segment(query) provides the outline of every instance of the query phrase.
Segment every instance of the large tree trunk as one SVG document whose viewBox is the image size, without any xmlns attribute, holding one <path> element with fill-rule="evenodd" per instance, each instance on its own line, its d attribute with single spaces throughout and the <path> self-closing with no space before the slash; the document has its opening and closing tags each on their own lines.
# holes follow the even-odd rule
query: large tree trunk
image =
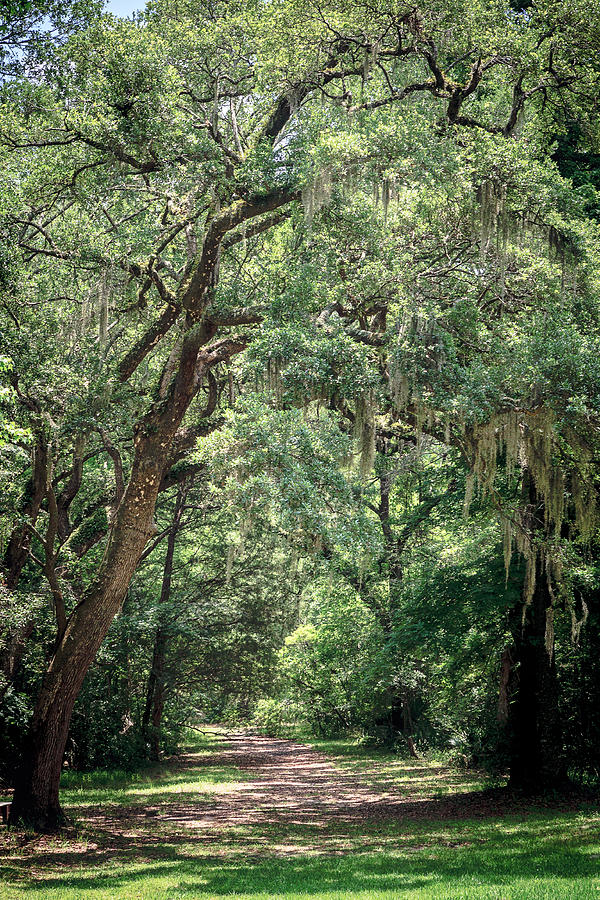
<svg viewBox="0 0 600 900">
<path fill-rule="evenodd" d="M 58 641 L 56 651 L 43 680 L 33 717 L 27 755 L 23 760 L 16 784 L 11 813 L 11 823 L 24 822 L 40 831 L 52 832 L 58 829 L 63 819 L 59 801 L 59 786 L 62 763 L 73 707 L 88 669 L 121 605 L 148 539 L 155 533 L 154 512 L 161 481 L 167 467 L 177 431 L 205 372 L 221 358 L 221 346 L 205 359 L 199 360 L 200 349 L 214 334 L 214 329 L 206 328 L 196 314 L 189 314 L 176 372 L 165 366 L 156 400 L 147 414 L 134 425 L 135 454 L 128 484 L 117 510 L 108 537 L 106 550 L 97 576 L 83 600 L 76 607 Z M 205 243 L 199 267 L 203 272 L 206 289 L 200 294 L 208 303 L 208 289 L 214 265 L 205 255 L 215 249 Z"/>
<path fill-rule="evenodd" d="M 84 678 L 122 602 L 147 540 L 154 532 L 153 514 L 165 460 L 165 446 L 155 434 L 152 439 L 139 440 L 129 483 L 118 510 L 98 576 L 88 593 L 73 612 L 44 678 L 33 717 L 28 749 L 17 780 L 11 814 L 11 823 L 24 822 L 41 831 L 55 831 L 63 820 L 59 800 L 59 784 L 63 757 L 72 710 Z"/>
<path fill-rule="evenodd" d="M 566 780 L 566 766 L 559 709 L 559 691 L 554 652 L 554 639 L 552 623 L 553 611 L 552 598 L 546 574 L 538 561 L 535 589 L 530 603 L 525 606 L 523 623 L 515 632 L 515 654 L 518 665 L 516 695 L 510 707 L 511 741 L 510 782 L 513 787 L 528 793 L 535 793 L 549 789 L 564 787 Z"/>
<path fill-rule="evenodd" d="M 279 208 L 297 197 L 297 193 L 277 189 L 253 201 L 237 200 L 214 216 L 206 229 L 202 247 L 180 283 L 174 308 L 185 310 L 185 330 L 179 351 L 171 355 L 164 367 L 154 402 L 149 411 L 134 427 L 135 455 L 130 478 L 109 533 L 106 551 L 97 577 L 68 620 L 42 684 L 32 722 L 28 753 L 17 780 L 10 823 L 24 821 L 43 831 L 55 831 L 63 820 L 59 802 L 59 785 L 62 762 L 72 710 L 86 673 L 119 609 L 148 539 L 154 532 L 153 516 L 161 481 L 170 460 L 177 431 L 206 373 L 214 366 L 244 349 L 247 342 L 243 337 L 227 336 L 207 347 L 219 328 L 216 324 L 203 318 L 217 280 L 220 246 L 225 234 L 247 220 Z M 166 331 L 153 329 L 129 353 L 119 368 L 120 378 L 125 382 Z M 167 331 L 178 315 L 174 311 L 166 320 Z M 201 416 L 209 415 L 214 409 L 215 400 Z"/>
</svg>

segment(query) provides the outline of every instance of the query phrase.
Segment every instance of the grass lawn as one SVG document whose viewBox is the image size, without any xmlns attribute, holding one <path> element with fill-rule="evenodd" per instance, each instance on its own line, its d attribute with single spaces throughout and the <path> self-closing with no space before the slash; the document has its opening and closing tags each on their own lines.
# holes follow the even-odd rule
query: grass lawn
<svg viewBox="0 0 600 900">
<path fill-rule="evenodd" d="M 57 839 L 0 831 L 0 897 L 9 899 L 66 900 L 101 898 L 148 900 L 231 897 L 261 898 L 410 898 L 510 900 L 514 898 L 588 900 L 600 896 L 600 805 L 582 804 L 528 807 L 476 792 L 480 785 L 469 776 L 436 764 L 371 753 L 347 741 L 312 743 L 335 761 L 341 782 L 347 776 L 407 797 L 406 813 L 375 815 L 369 810 L 344 818 L 343 812 L 327 806 L 327 796 L 323 795 L 323 816 L 304 817 L 296 808 L 300 794 L 290 792 L 267 767 L 257 776 L 246 762 L 240 769 L 232 765 L 217 733 L 203 738 L 190 755 L 135 774 L 116 773 L 66 774 L 62 802 L 76 824 Z M 269 817 L 269 796 L 273 798 L 274 815 Z M 253 810 L 254 797 L 263 803 Z M 276 814 L 283 803 L 286 815 Z M 311 767 L 305 760 L 304 778 Z"/>
</svg>

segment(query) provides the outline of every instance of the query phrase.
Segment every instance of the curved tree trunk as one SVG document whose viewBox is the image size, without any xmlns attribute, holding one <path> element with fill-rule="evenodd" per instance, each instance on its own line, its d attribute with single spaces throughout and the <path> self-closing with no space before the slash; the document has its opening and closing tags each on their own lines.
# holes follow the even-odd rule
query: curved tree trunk
<svg viewBox="0 0 600 900">
<path fill-rule="evenodd" d="M 154 532 L 153 515 L 164 464 L 164 446 L 155 438 L 139 441 L 130 480 L 118 510 L 98 576 L 88 593 L 73 612 L 44 678 L 33 717 L 28 751 L 17 780 L 11 813 L 11 823 L 24 822 L 41 831 L 55 831 L 63 820 L 59 800 L 59 785 L 62 762 L 72 710 L 84 678 L 122 602 L 147 540 Z"/>
<path fill-rule="evenodd" d="M 173 309 L 163 322 L 168 331 L 181 310 L 186 312 L 182 343 L 164 366 L 154 401 L 148 413 L 133 426 L 135 454 L 130 477 L 109 532 L 106 550 L 97 576 L 84 598 L 76 607 L 59 638 L 54 656 L 44 678 L 32 720 L 29 750 L 17 780 L 11 814 L 11 823 L 23 821 L 42 831 L 56 831 L 62 819 L 59 798 L 60 773 L 72 710 L 85 676 L 121 604 L 146 544 L 155 530 L 153 516 L 161 481 L 170 461 L 178 429 L 204 377 L 212 367 L 244 349 L 248 340 L 242 336 L 226 336 L 207 347 L 219 327 L 204 316 L 217 280 L 221 242 L 227 233 L 247 220 L 275 210 L 299 196 L 297 190 L 277 189 L 249 200 L 237 200 L 215 214 L 206 228 L 202 247 L 181 280 L 176 298 L 169 304 Z M 161 325 L 157 334 L 153 327 L 125 358 L 119 368 L 121 381 L 126 381 L 164 333 Z M 217 392 L 203 414 L 210 415 L 216 406 Z"/>
</svg>

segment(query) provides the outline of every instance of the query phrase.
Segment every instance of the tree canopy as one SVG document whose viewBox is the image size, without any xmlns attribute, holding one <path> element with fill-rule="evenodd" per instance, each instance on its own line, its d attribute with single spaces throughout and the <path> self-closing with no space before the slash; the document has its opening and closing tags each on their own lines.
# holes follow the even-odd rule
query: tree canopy
<svg viewBox="0 0 600 900">
<path fill-rule="evenodd" d="M 577 740 L 594 745 L 600 700 L 590 681 L 580 714 L 564 718 L 579 663 L 594 667 L 598 622 L 595 556 L 600 404 L 597 21 L 590 1 L 522 4 L 455 0 L 428 3 L 279 0 L 267 3 L 154 0 L 131 21 L 108 15 L 92 3 L 18 3 L 8 7 L 1 42 L 0 379 L 2 455 L 6 486 L 0 510 L 3 547 L 2 690 L 5 772 L 16 784 L 12 816 L 52 831 L 61 821 L 58 786 L 65 751 L 74 766 L 98 765 L 100 734 L 114 732 L 127 759 L 159 754 L 194 717 L 261 716 L 273 724 L 302 715 L 321 732 L 358 728 L 416 748 L 460 742 L 465 754 L 505 769 L 520 788 L 560 783 L 574 771 L 598 772 L 597 752 L 574 753 Z M 20 771 L 10 771 L 13 747 L 26 747 Z"/>
</svg>

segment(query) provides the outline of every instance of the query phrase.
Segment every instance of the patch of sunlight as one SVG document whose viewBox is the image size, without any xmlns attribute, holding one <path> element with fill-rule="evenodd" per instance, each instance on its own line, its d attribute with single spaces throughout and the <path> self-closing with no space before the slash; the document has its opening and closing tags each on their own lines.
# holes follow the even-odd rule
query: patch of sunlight
<svg viewBox="0 0 600 900">
<path fill-rule="evenodd" d="M 123 773 L 100 772 L 82 773 L 70 773 L 61 784 L 61 792 L 68 805 L 83 805 L 87 803 L 112 802 L 121 802 L 130 798 L 146 796 L 155 798 L 159 796 L 166 798 L 184 793 L 216 793 L 234 790 L 250 778 L 234 767 L 212 769 L 202 768 L 188 770 L 180 774 L 138 773 L 128 776 Z"/>
</svg>

